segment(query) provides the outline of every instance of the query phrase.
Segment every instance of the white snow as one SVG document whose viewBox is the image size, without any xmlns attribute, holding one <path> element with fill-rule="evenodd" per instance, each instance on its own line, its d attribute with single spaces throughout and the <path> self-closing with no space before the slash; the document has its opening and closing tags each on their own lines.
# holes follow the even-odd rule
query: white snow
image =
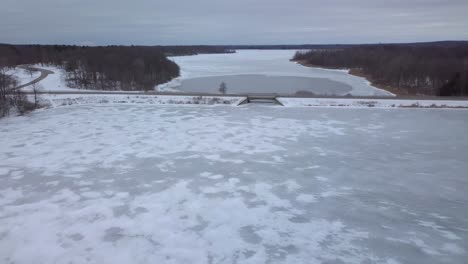
<svg viewBox="0 0 468 264">
<path fill-rule="evenodd" d="M 313 203 L 317 201 L 316 197 L 314 195 L 306 194 L 302 194 L 300 195 L 295 199 L 298 201 L 308 203 Z"/>
<path fill-rule="evenodd" d="M 212 105 L 220 104 L 231 105 L 237 105 L 245 98 L 241 97 L 230 97 L 226 96 L 224 97 L 202 96 L 169 96 L 165 95 L 157 96 L 156 95 L 132 94 L 41 94 L 38 98 L 40 104 L 47 107 L 56 107 L 74 105 L 99 104 L 146 104 L 150 105 L 161 104 L 163 105 L 168 104 L 188 104 L 195 105 L 199 104 Z"/>
<path fill-rule="evenodd" d="M 422 98 L 420 99 L 374 99 L 352 98 L 291 98 L 281 97 L 277 99 L 285 106 L 290 107 L 334 107 L 357 108 L 367 108 L 371 107 L 380 108 L 468 108 L 468 100 L 430 100 Z"/>
<path fill-rule="evenodd" d="M 65 79 L 66 78 L 66 74 L 65 70 L 59 67 L 53 65 L 37 64 L 31 65 L 36 68 L 45 69 L 53 72 L 53 74 L 49 74 L 47 77 L 39 82 L 37 87 L 38 91 L 47 92 L 81 92 L 85 91 L 98 93 L 99 92 L 107 92 L 107 91 L 91 89 L 81 89 L 70 87 L 67 83 Z M 21 89 L 24 91 L 32 91 L 32 87 L 28 86 Z M 141 91 L 121 91 L 127 93 L 141 93 Z M 39 77 L 40 73 L 36 76 Z M 118 91 L 112 91 L 115 92 L 120 92 Z"/>
<path fill-rule="evenodd" d="M 49 70 L 53 72 L 53 74 L 49 74 L 45 79 L 41 80 L 38 84 L 38 91 L 46 91 L 50 92 L 57 91 L 81 91 L 78 89 L 71 88 L 66 84 L 65 77 L 65 71 L 57 66 L 38 64 L 36 64 L 31 67 Z M 21 89 L 24 91 L 32 91 L 32 87 L 28 86 Z"/>
<path fill-rule="evenodd" d="M 40 74 L 39 72 L 32 72 L 32 74 L 25 70 L 17 67 L 15 68 L 6 70 L 5 73 L 5 74 L 13 76 L 18 82 L 18 86 L 28 83 L 37 78 L 41 75 Z"/>
<path fill-rule="evenodd" d="M 241 107 L 224 106 L 146 105 L 140 104 L 94 105 L 90 104 L 55 108 L 0 120 L 0 263 L 117 263 L 427 263 L 464 263 L 468 257 L 466 247 L 468 237 L 467 158 L 468 151 L 466 111 L 430 109 L 422 111 L 380 109 L 295 108 L 251 105 Z"/>
<path fill-rule="evenodd" d="M 205 54 L 193 56 L 185 56 L 171 57 L 181 68 L 181 76 L 173 80 L 169 83 L 158 86 L 157 89 L 161 91 L 177 91 L 177 86 L 184 80 L 192 78 L 203 77 L 231 75 L 256 74 L 272 76 L 286 76 L 303 77 L 324 78 L 344 83 L 349 85 L 353 88 L 350 94 L 358 96 L 389 95 L 393 94 L 374 87 L 365 79 L 351 75 L 345 70 L 331 70 L 327 69 L 306 67 L 290 61 L 296 51 L 294 50 L 239 50 L 233 54 Z"/>
</svg>

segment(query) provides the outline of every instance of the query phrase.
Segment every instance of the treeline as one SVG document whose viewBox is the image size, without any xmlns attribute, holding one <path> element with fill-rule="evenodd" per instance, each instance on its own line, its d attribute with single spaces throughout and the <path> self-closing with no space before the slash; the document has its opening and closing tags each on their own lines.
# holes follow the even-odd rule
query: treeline
<svg viewBox="0 0 468 264">
<path fill-rule="evenodd" d="M 309 65 L 330 68 L 350 68 L 354 73 L 367 77 L 377 86 L 388 88 L 399 93 L 450 96 L 468 96 L 468 42 L 448 42 L 443 45 L 417 44 L 398 44 L 366 45 L 348 47 L 336 49 L 320 49 L 296 53 L 293 60 L 302 62 Z"/>
<path fill-rule="evenodd" d="M 167 55 L 175 56 L 180 55 L 192 55 L 202 53 L 222 53 L 231 51 L 220 47 L 198 46 L 170 46 L 166 47 L 156 46 L 117 46 L 95 47 L 60 45 L 11 45 L 1 44 L 0 49 L 0 68 L 11 67 L 23 64 L 50 64 L 66 69 L 66 81 L 70 87 L 105 90 L 152 90 L 156 85 L 164 83 L 179 75 L 179 66 L 167 58 Z"/>
<path fill-rule="evenodd" d="M 199 45 L 195 46 L 156 46 L 159 48 L 163 51 L 166 56 L 184 56 L 188 55 L 207 54 L 218 54 L 231 53 L 235 53 L 235 49 L 223 46 L 214 46 Z"/>
<path fill-rule="evenodd" d="M 372 46 L 376 44 L 292 44 L 286 44 L 284 45 L 235 45 L 219 46 L 219 47 L 230 50 L 254 49 L 261 50 L 299 50 L 322 49 L 336 49 L 356 47 Z M 401 43 L 397 44 L 387 43 L 389 45 L 396 45 L 408 47 L 422 47 L 426 46 L 433 47 L 454 47 L 458 46 L 462 44 L 467 44 L 468 42 L 464 41 L 438 41 L 434 42 L 428 42 L 406 43 Z"/>
</svg>

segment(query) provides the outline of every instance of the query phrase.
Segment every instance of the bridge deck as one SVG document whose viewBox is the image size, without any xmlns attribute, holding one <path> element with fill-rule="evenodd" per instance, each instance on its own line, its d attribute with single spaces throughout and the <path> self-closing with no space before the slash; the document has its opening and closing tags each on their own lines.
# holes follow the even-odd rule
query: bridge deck
<svg viewBox="0 0 468 264">
<path fill-rule="evenodd" d="M 248 95 L 244 100 L 239 103 L 239 105 L 247 104 L 252 103 L 266 104 L 270 104 L 283 105 L 280 101 L 277 100 L 277 96 L 259 95 Z"/>
</svg>

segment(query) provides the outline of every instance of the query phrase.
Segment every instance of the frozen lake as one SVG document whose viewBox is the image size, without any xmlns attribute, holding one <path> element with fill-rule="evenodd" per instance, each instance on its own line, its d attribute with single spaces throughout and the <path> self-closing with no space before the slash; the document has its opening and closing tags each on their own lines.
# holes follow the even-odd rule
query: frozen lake
<svg viewBox="0 0 468 264">
<path fill-rule="evenodd" d="M 342 70 L 333 70 L 305 67 L 290 61 L 296 51 L 290 50 L 239 50 L 234 54 L 205 54 L 193 56 L 171 57 L 181 68 L 181 77 L 177 78 L 169 83 L 157 87 L 162 91 L 177 91 L 203 93 L 219 93 L 220 84 L 224 82 L 227 87 L 227 92 L 231 94 L 262 93 L 269 94 L 273 93 L 290 95 L 298 93 L 306 93 L 320 95 L 338 95 L 383 96 L 392 94 L 371 86 L 365 79 L 351 75 Z"/>
<path fill-rule="evenodd" d="M 224 83 L 227 93 L 244 94 L 284 94 L 288 95 L 298 93 L 305 93 L 325 95 L 344 95 L 352 91 L 352 86 L 339 82 L 324 78 L 313 78 L 305 77 L 283 76 L 253 75 L 232 75 L 230 76 L 221 76 L 205 77 L 191 78 L 183 81 L 177 89 L 188 92 L 219 93 L 220 86 Z"/>
<path fill-rule="evenodd" d="M 60 108 L 35 112 L 28 116 L 0 119 L 0 263 L 256 263 L 465 263 L 468 258 L 468 150 L 466 110 L 403 110 L 266 107 L 255 105 L 241 107 L 219 106 L 90 106 Z"/>
</svg>

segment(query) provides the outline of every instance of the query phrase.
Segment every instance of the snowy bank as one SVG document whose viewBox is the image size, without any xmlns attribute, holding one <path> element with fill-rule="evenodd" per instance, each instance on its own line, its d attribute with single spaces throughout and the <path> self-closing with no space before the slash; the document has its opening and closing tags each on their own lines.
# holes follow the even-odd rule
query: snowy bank
<svg viewBox="0 0 468 264">
<path fill-rule="evenodd" d="M 283 97 L 278 99 L 284 106 L 291 107 L 339 107 L 362 108 L 374 107 L 379 108 L 468 108 L 468 100 L 437 100 L 415 99 L 373 99 L 351 98 L 287 98 Z"/>
<path fill-rule="evenodd" d="M 49 74 L 46 78 L 40 81 L 37 85 L 37 90 L 46 92 L 63 91 L 79 91 L 79 89 L 75 89 L 70 87 L 66 84 L 65 77 L 65 70 L 62 69 L 56 66 L 51 65 L 34 64 L 32 67 L 51 71 L 54 74 Z M 23 91 L 32 91 L 32 87 L 28 86 L 21 89 Z M 39 75 L 37 77 L 40 75 L 39 72 L 35 72 Z"/>
<path fill-rule="evenodd" d="M 111 94 L 78 94 L 38 94 L 39 104 L 48 107 L 54 107 L 70 105 L 99 104 L 147 104 L 152 105 L 156 104 L 163 105 L 176 104 L 199 105 L 226 105 L 237 106 L 247 98 L 240 96 L 215 96 L 173 95 L 129 94 L 121 94 L 117 93 Z M 306 98 L 278 97 L 277 100 L 285 107 L 324 107 L 347 108 L 468 108 L 468 100 L 438 100 L 416 99 L 383 99 L 361 98 Z M 29 94 L 30 101 L 33 101 L 33 95 Z"/>
<path fill-rule="evenodd" d="M 70 105 L 99 104 L 163 104 L 161 105 L 170 104 L 191 104 L 196 105 L 200 104 L 207 105 L 216 105 L 220 104 L 227 105 L 235 105 L 239 104 L 243 97 L 233 97 L 195 96 L 181 96 L 151 95 L 139 95 L 117 94 L 42 94 L 39 97 L 39 103 L 47 107 L 56 107 Z"/>
</svg>

